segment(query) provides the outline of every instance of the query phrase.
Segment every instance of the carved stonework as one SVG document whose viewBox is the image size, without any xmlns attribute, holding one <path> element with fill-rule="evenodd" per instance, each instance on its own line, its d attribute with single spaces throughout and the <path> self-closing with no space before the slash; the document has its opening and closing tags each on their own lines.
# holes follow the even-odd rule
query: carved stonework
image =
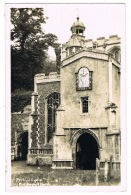
<svg viewBox="0 0 131 195">
<path fill-rule="evenodd" d="M 97 135 L 90 129 L 81 129 L 77 131 L 72 135 L 72 136 L 71 140 L 72 146 L 76 144 L 78 137 L 85 133 L 88 133 L 94 137 L 99 147 L 100 145 L 99 144 L 99 140 Z"/>
</svg>

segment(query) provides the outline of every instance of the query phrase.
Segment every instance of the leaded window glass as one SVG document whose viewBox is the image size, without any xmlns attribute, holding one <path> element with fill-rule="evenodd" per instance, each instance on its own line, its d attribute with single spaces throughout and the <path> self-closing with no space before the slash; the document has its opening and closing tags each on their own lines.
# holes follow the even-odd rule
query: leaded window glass
<svg viewBox="0 0 131 195">
<path fill-rule="evenodd" d="M 48 142 L 52 137 L 53 133 L 55 132 L 56 124 L 56 110 L 60 104 L 60 94 L 55 92 L 56 93 L 53 93 L 48 96 L 47 103 L 47 116 L 48 116 L 47 118 L 48 122 L 47 126 L 48 134 Z"/>
<path fill-rule="evenodd" d="M 82 112 L 84 113 L 88 113 L 88 97 L 83 97 L 81 98 L 82 102 Z"/>
</svg>

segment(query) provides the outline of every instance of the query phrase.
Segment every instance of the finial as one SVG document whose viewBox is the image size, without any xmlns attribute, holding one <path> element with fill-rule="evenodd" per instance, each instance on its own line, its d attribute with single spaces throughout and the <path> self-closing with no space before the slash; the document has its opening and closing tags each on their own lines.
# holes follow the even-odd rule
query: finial
<svg viewBox="0 0 131 195">
<path fill-rule="evenodd" d="M 77 17 L 77 21 L 79 21 L 79 17 Z"/>
</svg>

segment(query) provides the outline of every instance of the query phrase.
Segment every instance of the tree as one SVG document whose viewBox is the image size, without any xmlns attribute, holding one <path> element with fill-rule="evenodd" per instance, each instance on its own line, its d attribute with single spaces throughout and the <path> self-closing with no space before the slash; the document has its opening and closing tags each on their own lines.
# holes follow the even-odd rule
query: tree
<svg viewBox="0 0 131 195">
<path fill-rule="evenodd" d="M 17 44 L 21 49 L 23 52 L 25 44 L 28 39 L 32 37 L 32 35 L 36 35 L 40 34 L 43 35 L 42 28 L 41 29 L 41 24 L 45 23 L 46 18 L 45 18 L 44 14 L 44 10 L 40 8 L 34 8 L 36 9 L 28 8 L 23 8 L 15 9 L 17 8 L 12 8 L 11 11 L 11 22 L 13 26 L 13 28 L 11 31 L 11 39 L 16 43 L 17 41 Z"/>
<path fill-rule="evenodd" d="M 56 43 L 55 46 L 56 62 L 56 69 L 59 74 L 60 71 L 61 57 L 61 49 L 60 44 Z"/>
<path fill-rule="evenodd" d="M 56 52 L 57 58 L 57 63 L 61 62 L 58 62 L 60 53 L 60 48 L 58 43 L 57 42 L 57 37 L 54 35 L 50 33 L 49 34 L 45 34 L 42 29 L 41 25 L 46 22 L 47 17 L 45 17 L 44 12 L 44 10 L 40 8 L 12 8 L 11 11 L 11 24 L 12 22 L 11 38 L 12 42 L 11 47 L 11 87 L 12 91 L 21 88 L 28 90 L 33 90 L 34 76 L 34 75 L 44 71 L 45 69 L 44 65 L 46 61 L 47 57 L 47 51 L 49 46 L 50 46 L 54 47 Z"/>
</svg>

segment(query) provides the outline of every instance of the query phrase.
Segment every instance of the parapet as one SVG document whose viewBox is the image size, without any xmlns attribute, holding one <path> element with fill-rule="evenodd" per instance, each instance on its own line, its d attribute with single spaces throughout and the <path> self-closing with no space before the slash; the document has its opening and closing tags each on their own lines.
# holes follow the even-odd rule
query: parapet
<svg viewBox="0 0 131 195">
<path fill-rule="evenodd" d="M 95 40 L 90 39 L 86 40 L 85 39 L 85 44 L 87 48 L 98 48 L 102 47 L 105 48 L 109 45 L 111 45 L 115 44 L 113 45 L 120 44 L 120 37 L 119 39 L 118 35 L 112 35 L 108 37 L 110 38 L 106 39 L 105 37 L 100 37 Z"/>
<path fill-rule="evenodd" d="M 34 80 L 35 83 L 44 83 L 49 82 L 60 81 L 60 75 L 56 72 L 52 72 L 47 76 L 46 77 L 45 73 L 37 74 L 35 75 Z"/>
<path fill-rule="evenodd" d="M 120 50 L 121 39 L 117 36 L 119 35 L 110 35 L 108 39 L 104 37 L 99 37 L 95 40 L 91 39 L 86 39 L 88 40 L 80 39 L 80 41 L 78 36 L 76 36 L 70 39 L 69 40 L 67 43 L 62 45 L 61 54 L 61 61 L 62 61 L 69 57 L 74 55 L 80 51 L 82 50 L 82 48 L 92 49 L 97 50 L 108 53 L 113 48 L 119 48 Z"/>
</svg>

